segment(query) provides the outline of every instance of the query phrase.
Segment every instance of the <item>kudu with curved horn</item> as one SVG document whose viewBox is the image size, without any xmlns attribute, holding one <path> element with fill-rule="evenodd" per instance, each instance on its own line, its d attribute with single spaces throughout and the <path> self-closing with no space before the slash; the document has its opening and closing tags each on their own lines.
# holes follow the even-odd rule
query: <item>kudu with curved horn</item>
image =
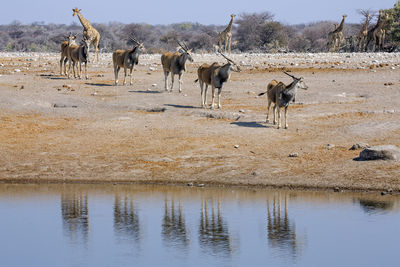
<svg viewBox="0 0 400 267">
<path fill-rule="evenodd" d="M 207 107 L 206 93 L 207 94 L 208 85 L 211 85 L 212 89 L 212 101 L 211 108 L 213 109 L 214 107 L 215 89 L 218 88 L 218 108 L 221 108 L 221 96 L 222 88 L 223 84 L 229 80 L 232 71 L 239 72 L 241 71 L 240 67 L 232 60 L 228 58 L 220 52 L 220 53 L 228 62 L 223 65 L 218 64 L 220 63 L 215 62 L 210 65 L 205 63 L 198 68 L 198 79 L 195 80 L 195 82 L 199 81 L 201 90 L 202 107 L 205 108 Z"/>
<path fill-rule="evenodd" d="M 113 56 L 113 63 L 115 78 L 115 85 L 118 85 L 118 75 L 120 68 L 124 67 L 124 79 L 123 84 L 126 85 L 127 68 L 128 69 L 129 67 L 130 73 L 130 85 L 132 85 L 132 73 L 134 66 L 138 64 L 139 58 L 139 57 L 141 50 L 144 50 L 144 45 L 135 38 L 132 36 L 130 36 L 130 40 L 131 40 L 136 44 L 134 44 L 132 49 L 120 50 L 118 50 L 114 51 Z"/>
<path fill-rule="evenodd" d="M 278 130 L 281 126 L 281 115 L 280 110 L 283 106 L 285 109 L 285 129 L 289 128 L 288 127 L 287 118 L 288 113 L 288 109 L 290 102 L 294 102 L 298 88 L 306 90 L 309 88 L 305 83 L 303 77 L 298 78 L 290 74 L 285 71 L 282 72 L 289 76 L 293 79 L 292 84 L 286 85 L 282 82 L 276 80 L 272 80 L 267 87 L 267 91 L 263 92 L 258 95 L 259 96 L 263 95 L 267 93 L 268 103 L 267 116 L 266 121 L 269 122 L 269 112 L 272 101 L 274 104 L 273 110 L 274 114 L 274 119 L 273 123 L 275 124 L 277 123 L 276 118 L 276 112 L 278 112 Z"/>
<path fill-rule="evenodd" d="M 193 62 L 193 58 L 190 49 L 184 44 L 183 46 L 177 39 L 177 42 L 182 49 L 179 51 L 174 53 L 170 52 L 166 52 L 162 54 L 161 58 L 161 62 L 163 67 L 165 79 L 165 90 L 168 91 L 168 76 L 171 72 L 171 82 L 170 93 L 173 89 L 174 79 L 174 75 L 178 75 L 179 79 L 179 92 L 182 92 L 182 76 L 186 69 L 186 60 Z"/>
</svg>

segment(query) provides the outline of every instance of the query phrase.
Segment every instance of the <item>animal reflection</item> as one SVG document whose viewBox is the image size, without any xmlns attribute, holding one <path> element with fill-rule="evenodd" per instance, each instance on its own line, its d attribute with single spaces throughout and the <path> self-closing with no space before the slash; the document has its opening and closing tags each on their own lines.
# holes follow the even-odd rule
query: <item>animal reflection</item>
<svg viewBox="0 0 400 267">
<path fill-rule="evenodd" d="M 177 246 L 183 248 L 187 247 L 189 244 L 189 239 L 188 232 L 186 227 L 184 215 L 182 211 L 182 204 L 179 202 L 177 207 L 176 207 L 174 198 L 169 201 L 166 197 L 164 203 L 164 214 L 162 226 L 162 235 L 165 242 L 169 243 L 174 246 Z"/>
<path fill-rule="evenodd" d="M 393 202 L 388 201 L 384 201 L 368 199 L 358 199 L 360 206 L 365 213 L 371 214 L 383 212 L 388 211 L 392 209 L 394 205 Z"/>
<path fill-rule="evenodd" d="M 134 205 L 133 198 L 127 196 L 121 197 L 116 193 L 114 203 L 114 228 L 116 235 L 125 238 L 129 238 L 137 242 L 140 241 L 140 236 L 141 236 L 140 232 L 141 228 L 140 227 L 140 223 L 137 208 L 136 210 Z"/>
<path fill-rule="evenodd" d="M 204 200 L 202 202 L 201 211 L 199 231 L 199 241 L 200 245 L 203 249 L 208 250 L 213 254 L 218 254 L 222 253 L 230 255 L 232 253 L 232 249 L 231 240 L 227 223 L 226 223 L 221 215 L 221 205 L 219 201 L 216 206 L 213 199 L 212 201 Z"/>
<path fill-rule="evenodd" d="M 89 230 L 89 219 L 88 198 L 87 194 L 81 193 L 63 193 L 61 196 L 61 207 L 63 223 L 63 228 L 66 234 L 70 236 L 71 240 L 76 241 L 81 241 L 86 244 L 88 240 Z"/>
<path fill-rule="evenodd" d="M 290 223 L 288 214 L 287 197 L 285 197 L 284 202 L 284 211 L 282 215 L 281 200 L 282 199 L 274 197 L 272 203 L 268 200 L 267 201 L 268 206 L 267 211 L 268 212 L 267 216 L 268 224 L 267 223 L 268 239 L 269 243 L 272 248 L 276 248 L 282 251 L 289 252 L 290 255 L 294 257 L 298 254 L 299 245 L 297 239 L 295 228 L 295 225 Z"/>
</svg>

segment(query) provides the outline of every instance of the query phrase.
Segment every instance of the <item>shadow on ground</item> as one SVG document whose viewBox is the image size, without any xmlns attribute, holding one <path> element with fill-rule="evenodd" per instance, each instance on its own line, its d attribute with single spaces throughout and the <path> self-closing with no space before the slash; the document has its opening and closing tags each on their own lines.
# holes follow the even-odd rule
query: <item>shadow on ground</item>
<svg viewBox="0 0 400 267">
<path fill-rule="evenodd" d="M 131 90 L 127 92 L 133 93 L 137 93 L 152 94 L 160 94 L 163 92 L 159 91 L 149 91 L 141 90 L 137 91 Z"/>
<path fill-rule="evenodd" d="M 86 85 L 95 86 L 106 87 L 113 86 L 112 84 L 100 83 L 85 83 Z"/>
<path fill-rule="evenodd" d="M 185 105 L 169 104 L 165 104 L 165 106 L 173 107 L 177 108 L 186 109 L 191 109 L 200 108 L 195 106 L 189 105 Z"/>
<path fill-rule="evenodd" d="M 236 125 L 241 127 L 256 128 L 272 128 L 272 126 L 267 126 L 257 122 L 232 122 L 231 125 Z"/>
</svg>

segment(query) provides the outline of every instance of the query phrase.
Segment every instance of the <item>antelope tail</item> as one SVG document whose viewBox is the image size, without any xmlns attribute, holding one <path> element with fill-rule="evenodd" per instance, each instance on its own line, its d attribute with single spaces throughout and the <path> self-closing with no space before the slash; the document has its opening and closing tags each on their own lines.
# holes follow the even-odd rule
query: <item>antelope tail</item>
<svg viewBox="0 0 400 267">
<path fill-rule="evenodd" d="M 269 91 L 266 91 L 264 92 L 261 93 L 257 95 L 260 96 L 261 96 L 267 93 Z"/>
</svg>

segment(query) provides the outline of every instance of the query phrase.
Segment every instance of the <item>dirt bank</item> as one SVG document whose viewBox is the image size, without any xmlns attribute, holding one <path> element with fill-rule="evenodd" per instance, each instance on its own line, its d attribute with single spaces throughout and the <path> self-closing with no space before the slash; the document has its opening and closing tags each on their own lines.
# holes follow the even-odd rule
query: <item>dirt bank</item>
<svg viewBox="0 0 400 267">
<path fill-rule="evenodd" d="M 232 74 L 231 79 L 223 88 L 222 109 L 213 111 L 200 108 L 200 85 L 192 83 L 196 78 L 196 68 L 203 62 L 224 61 L 215 55 L 195 55 L 195 63 L 189 64 L 187 72 L 184 76 L 183 93 L 179 94 L 176 87 L 172 93 L 164 92 L 162 70 L 158 56 L 143 55 L 134 74 L 135 81 L 133 86 L 114 86 L 110 55 L 103 53 L 101 64 L 89 64 L 89 80 L 67 79 L 59 75 L 58 54 L 0 54 L 0 181 L 17 182 L 126 182 L 195 183 L 233 185 L 277 186 L 324 189 L 337 187 L 353 190 L 400 190 L 400 163 L 389 161 L 355 161 L 361 150 L 348 150 L 355 143 L 365 143 L 372 145 L 400 145 L 400 56 L 396 54 L 314 54 L 270 55 L 233 55 L 234 60 L 242 64 L 243 72 Z M 304 77 L 310 89 L 306 91 L 299 91 L 295 104 L 289 108 L 289 130 L 277 129 L 274 125 L 265 122 L 266 98 L 257 96 L 271 79 L 278 79 L 288 83 L 292 80 L 277 70 L 283 66 Z M 297 153 L 299 157 L 288 157 L 292 153 Z"/>
</svg>

